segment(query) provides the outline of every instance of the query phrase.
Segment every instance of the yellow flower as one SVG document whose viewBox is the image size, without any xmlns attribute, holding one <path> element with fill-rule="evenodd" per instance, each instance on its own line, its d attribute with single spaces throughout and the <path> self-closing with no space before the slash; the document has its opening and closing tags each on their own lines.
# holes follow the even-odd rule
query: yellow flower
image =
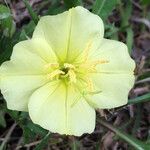
<svg viewBox="0 0 150 150">
<path fill-rule="evenodd" d="M 13 52 L 10 61 L 4 62 L 0 68 L 1 81 L 0 85 L 2 93 L 7 102 L 8 109 L 23 111 L 28 111 L 31 118 L 34 123 L 38 124 L 42 127 L 56 133 L 79 136 L 85 133 L 92 133 L 95 127 L 95 108 L 101 108 L 101 109 L 118 107 L 127 103 L 128 95 L 129 90 L 132 88 L 134 81 L 133 71 L 135 67 L 135 62 L 130 58 L 126 45 L 120 42 L 112 40 L 104 39 L 104 28 L 102 20 L 98 16 L 91 13 L 82 7 L 75 7 L 59 15 L 42 17 L 35 29 L 32 39 L 20 42 L 14 46 Z"/>
</svg>

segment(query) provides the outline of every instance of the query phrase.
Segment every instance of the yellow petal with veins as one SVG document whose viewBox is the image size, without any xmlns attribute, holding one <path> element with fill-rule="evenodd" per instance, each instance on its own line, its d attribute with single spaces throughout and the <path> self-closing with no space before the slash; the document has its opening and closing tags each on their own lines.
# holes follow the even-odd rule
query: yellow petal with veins
<svg viewBox="0 0 150 150">
<path fill-rule="evenodd" d="M 33 38 L 42 38 L 46 40 L 52 48 L 55 53 L 61 62 L 65 62 L 66 61 L 70 63 L 78 56 L 79 56 L 87 46 L 88 41 L 93 41 L 97 39 L 101 40 L 103 36 L 104 32 L 104 28 L 102 20 L 96 15 L 93 14 L 86 9 L 82 7 L 78 6 L 78 7 L 73 8 L 61 14 L 53 16 L 46 16 L 41 18 L 33 34 Z M 79 35 L 79 33 L 83 33 Z"/>
<path fill-rule="evenodd" d="M 49 130 L 55 133 L 80 136 L 84 133 L 92 133 L 95 127 L 95 110 L 91 107 L 90 107 L 86 101 L 82 98 L 72 107 L 72 105 L 74 101 L 79 95 L 79 94 L 72 86 L 68 87 L 65 87 L 65 85 L 58 81 L 54 82 L 51 82 L 34 92 L 30 99 L 29 106 L 29 112 L 30 116 L 34 123 L 39 124 L 44 128 Z"/>
</svg>

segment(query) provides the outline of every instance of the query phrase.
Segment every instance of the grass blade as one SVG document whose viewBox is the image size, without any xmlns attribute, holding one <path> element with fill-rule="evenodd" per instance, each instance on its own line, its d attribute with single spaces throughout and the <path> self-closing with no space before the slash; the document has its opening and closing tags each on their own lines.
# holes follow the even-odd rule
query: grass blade
<svg viewBox="0 0 150 150">
<path fill-rule="evenodd" d="M 96 0 L 93 6 L 92 11 L 94 13 L 98 15 L 103 19 L 106 20 L 109 15 L 110 14 L 117 3 L 117 0 L 110 0 L 112 1 L 108 0 Z"/>
<path fill-rule="evenodd" d="M 134 104 L 144 102 L 150 101 L 150 93 L 147 93 L 147 94 L 134 98 L 129 100 L 128 103 L 129 104 Z"/>
<path fill-rule="evenodd" d="M 80 0 L 64 0 L 64 2 L 68 9 L 69 8 L 74 7 L 82 4 L 82 1 Z"/>
<path fill-rule="evenodd" d="M 43 150 L 46 145 L 47 144 L 50 137 L 50 131 L 43 139 L 36 147 L 34 150 Z"/>
<path fill-rule="evenodd" d="M 37 24 L 39 19 L 36 13 L 35 13 L 27 0 L 23 0 L 24 3 L 28 10 L 28 11 L 32 18 L 35 24 Z"/>
<path fill-rule="evenodd" d="M 131 28 L 127 28 L 126 32 L 127 32 L 126 42 L 129 50 L 129 54 L 131 54 L 132 50 L 133 42 L 134 34 L 132 28 L 130 27 Z"/>
</svg>

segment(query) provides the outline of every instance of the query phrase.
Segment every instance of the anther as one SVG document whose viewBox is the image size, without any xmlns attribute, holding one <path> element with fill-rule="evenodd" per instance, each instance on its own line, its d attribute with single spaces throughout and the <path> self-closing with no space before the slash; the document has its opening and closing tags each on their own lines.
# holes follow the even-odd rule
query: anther
<svg viewBox="0 0 150 150">
<path fill-rule="evenodd" d="M 70 77 L 70 82 L 75 83 L 76 83 L 76 76 L 75 72 L 71 69 L 68 71 L 69 79 Z"/>
<path fill-rule="evenodd" d="M 71 64 L 65 63 L 64 62 L 64 67 L 67 68 L 71 69 L 75 69 L 75 66 Z"/>
<path fill-rule="evenodd" d="M 46 64 L 45 67 L 44 65 L 45 69 L 52 68 L 52 69 L 60 67 L 59 66 L 59 64 L 57 63 L 48 63 L 50 64 Z"/>
<path fill-rule="evenodd" d="M 48 79 L 52 79 L 51 80 L 55 77 L 56 77 L 61 74 L 65 74 L 66 73 L 62 71 L 58 69 L 52 72 L 53 73 L 48 74 Z"/>
<path fill-rule="evenodd" d="M 97 60 L 93 62 L 92 63 L 92 64 L 94 67 L 99 64 L 104 64 L 110 62 L 107 60 L 103 60 L 99 59 L 101 60 Z"/>
</svg>

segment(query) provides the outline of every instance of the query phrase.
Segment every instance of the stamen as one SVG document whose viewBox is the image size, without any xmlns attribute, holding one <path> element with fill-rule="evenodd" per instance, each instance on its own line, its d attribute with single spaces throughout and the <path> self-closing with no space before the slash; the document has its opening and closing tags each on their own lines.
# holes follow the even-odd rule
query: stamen
<svg viewBox="0 0 150 150">
<path fill-rule="evenodd" d="M 91 74 L 91 72 L 96 73 L 97 72 L 96 67 L 98 64 L 102 64 L 110 62 L 107 60 L 103 60 L 99 59 L 99 60 L 88 62 L 80 65 L 81 68 L 85 69 L 86 72 L 90 72 Z"/>
<path fill-rule="evenodd" d="M 93 62 L 92 63 L 92 64 L 95 68 L 96 65 L 101 64 L 108 63 L 110 61 L 106 60 L 102 60 L 100 59 L 101 60 L 97 60 Z"/>
<path fill-rule="evenodd" d="M 82 64 L 80 65 L 81 71 L 83 68 L 84 72 L 96 72 L 96 68 L 94 67 L 92 63 L 84 63 L 86 64 Z M 77 72 L 79 72 L 78 70 Z"/>
<path fill-rule="evenodd" d="M 51 68 L 55 69 L 53 68 L 58 68 L 59 67 L 59 63 L 48 63 L 50 64 L 46 64 L 45 67 L 44 65 L 45 69 Z"/>
<path fill-rule="evenodd" d="M 86 62 L 89 56 L 89 52 L 92 45 L 92 41 L 88 42 L 87 46 L 84 51 L 85 54 L 84 59 L 85 57 L 84 62 Z"/>
<path fill-rule="evenodd" d="M 86 69 L 87 71 L 91 73 L 92 72 L 96 72 L 96 70 L 95 66 L 91 65 L 88 65 Z"/>
<path fill-rule="evenodd" d="M 75 66 L 71 64 L 65 63 L 64 62 L 64 67 L 67 68 L 71 69 L 75 69 Z"/>
<path fill-rule="evenodd" d="M 71 69 L 68 71 L 69 79 L 70 77 L 70 82 L 75 83 L 76 83 L 76 76 L 75 72 Z"/>
<path fill-rule="evenodd" d="M 83 94 L 87 95 L 85 94 L 93 95 L 101 93 L 103 91 L 97 91 L 89 92 L 91 91 L 87 91 Z"/>
<path fill-rule="evenodd" d="M 94 91 L 94 86 L 92 80 L 89 78 L 86 79 L 86 80 L 89 91 L 92 92 Z"/>
<path fill-rule="evenodd" d="M 61 74 L 65 74 L 66 73 L 62 71 L 57 69 L 58 70 L 53 71 L 52 73 L 48 74 L 48 79 L 52 79 L 51 80 L 55 77 L 56 77 Z"/>
</svg>

